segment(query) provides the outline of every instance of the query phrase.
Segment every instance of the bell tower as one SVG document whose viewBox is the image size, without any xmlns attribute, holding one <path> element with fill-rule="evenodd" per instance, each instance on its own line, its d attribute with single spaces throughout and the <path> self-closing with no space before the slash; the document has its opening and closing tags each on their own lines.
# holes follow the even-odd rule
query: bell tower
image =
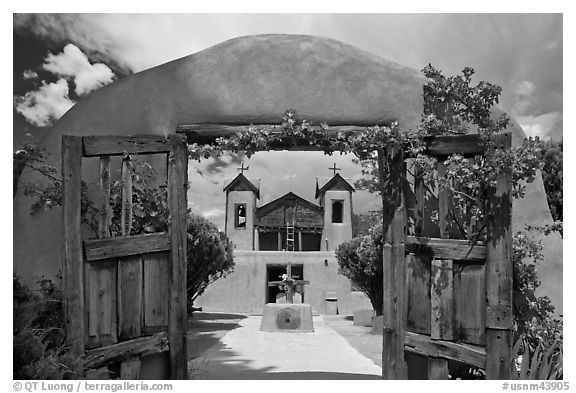
<svg viewBox="0 0 576 393">
<path fill-rule="evenodd" d="M 242 162 L 241 173 L 229 183 L 223 190 L 226 194 L 226 203 L 225 232 L 228 237 L 233 243 L 238 250 L 254 250 L 254 231 L 256 204 L 256 200 L 259 199 L 259 189 L 247 178 L 242 173 L 248 169 Z"/>
<path fill-rule="evenodd" d="M 321 251 L 333 251 L 337 248 L 339 244 L 352 239 L 352 193 L 356 190 L 339 174 L 335 172 L 339 169 L 335 165 L 330 170 L 334 171 L 334 176 L 320 188 L 317 183 L 316 196 L 324 211 L 324 225 L 321 242 Z"/>
</svg>

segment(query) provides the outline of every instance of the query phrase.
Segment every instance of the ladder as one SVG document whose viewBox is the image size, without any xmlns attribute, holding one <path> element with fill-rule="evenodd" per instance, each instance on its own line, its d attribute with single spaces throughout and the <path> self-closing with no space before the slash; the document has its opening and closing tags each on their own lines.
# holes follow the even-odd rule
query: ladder
<svg viewBox="0 0 576 393">
<path fill-rule="evenodd" d="M 295 251 L 295 229 L 294 224 L 287 224 L 286 227 L 287 236 L 286 237 L 286 251 Z"/>
</svg>

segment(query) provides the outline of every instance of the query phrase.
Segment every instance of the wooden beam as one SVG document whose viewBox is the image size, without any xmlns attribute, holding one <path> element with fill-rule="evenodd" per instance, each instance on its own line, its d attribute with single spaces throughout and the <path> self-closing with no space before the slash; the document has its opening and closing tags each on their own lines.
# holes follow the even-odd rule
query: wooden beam
<svg viewBox="0 0 576 393">
<path fill-rule="evenodd" d="M 84 290 L 84 279 L 81 231 L 81 182 L 82 160 L 82 137 L 65 135 L 62 138 L 62 168 L 63 190 L 63 269 L 63 290 L 64 319 L 67 342 L 70 346 L 70 351 L 73 356 L 80 356 L 84 355 L 85 315 Z"/>
<path fill-rule="evenodd" d="M 163 135 L 152 135 L 122 136 L 110 135 L 108 136 L 87 136 L 83 137 L 84 157 L 89 157 L 105 155 L 114 156 L 129 154 L 143 154 L 166 153 L 170 150 L 168 141 Z"/>
<path fill-rule="evenodd" d="M 404 356 L 404 351 L 406 291 L 406 269 L 404 243 L 405 239 L 406 217 L 404 199 L 404 189 L 405 171 L 403 159 L 403 153 L 400 146 L 393 146 L 384 151 L 378 150 L 378 169 L 383 207 L 383 232 L 384 236 L 383 257 L 383 330 L 382 375 L 383 379 L 407 379 L 407 368 Z"/>
<path fill-rule="evenodd" d="M 158 354 L 169 350 L 169 344 L 166 332 L 162 332 L 152 336 L 142 337 L 130 340 L 104 347 L 97 348 L 86 351 L 85 362 L 85 367 L 92 369 L 115 363 L 121 362 L 127 359 L 137 356 L 146 356 L 154 354 Z"/>
<path fill-rule="evenodd" d="M 498 174 L 496 186 L 490 200 L 490 216 L 487 227 L 486 287 L 487 299 L 486 322 L 486 349 L 487 353 L 486 366 L 486 379 L 511 379 L 512 373 L 512 360 L 511 355 L 513 318 L 512 311 L 513 291 L 512 287 L 513 277 L 512 246 L 512 210 L 511 167 Z M 493 136 L 493 141 L 497 148 L 511 149 L 511 133 Z"/>
<path fill-rule="evenodd" d="M 251 128 L 255 128 L 268 131 L 268 132 L 280 134 L 282 130 L 281 124 L 258 124 L 254 125 L 226 124 L 214 124 L 207 123 L 203 124 L 181 124 L 177 126 L 176 132 L 186 135 L 189 144 L 197 143 L 201 145 L 214 143 L 215 140 L 220 137 L 229 137 L 233 135 L 237 132 L 245 132 Z M 476 134 L 468 135 L 454 135 L 431 137 L 425 140 L 428 155 L 444 157 L 455 153 L 459 153 L 467 156 L 484 153 L 485 149 L 481 136 Z M 299 139 L 289 140 L 285 140 L 271 146 L 272 150 L 310 150 L 323 151 L 325 147 L 321 145 L 310 145 L 307 140 Z M 326 135 L 335 137 L 340 133 L 348 136 L 368 130 L 369 126 L 363 125 L 335 125 L 326 127 Z"/>
<path fill-rule="evenodd" d="M 477 134 L 464 134 L 462 135 L 445 135 L 433 137 L 425 139 L 426 147 L 426 154 L 431 156 L 446 157 L 455 154 L 461 154 L 467 156 L 471 156 L 484 153 L 486 151 L 486 147 L 481 136 Z"/>
<path fill-rule="evenodd" d="M 171 379 L 187 379 L 187 293 L 186 289 L 187 277 L 187 201 L 188 179 L 188 151 L 185 137 L 173 134 L 169 136 L 170 150 L 168 165 L 168 206 L 170 213 L 169 232 L 171 247 L 171 264 L 169 292 L 169 312 L 168 335 L 171 349 L 170 351 Z"/>
<path fill-rule="evenodd" d="M 479 261 L 484 261 L 486 258 L 486 245 L 480 244 L 470 245 L 467 240 L 443 239 L 407 236 L 406 248 L 406 252 L 413 253 L 426 253 L 430 254 L 437 259 L 449 259 L 463 261 L 465 260 L 474 262 Z"/>
<path fill-rule="evenodd" d="M 133 255 L 137 255 L 147 253 L 166 251 L 170 249 L 170 239 L 168 233 L 163 232 L 158 233 L 144 234 L 129 236 L 125 236 L 113 238 L 95 239 L 84 241 L 84 251 L 88 262 Z"/>
<path fill-rule="evenodd" d="M 410 332 L 406 332 L 405 343 L 405 349 L 412 352 L 425 356 L 449 359 L 454 360 L 482 368 L 485 368 L 486 356 L 486 351 L 483 347 L 467 344 L 458 343 L 442 340 L 432 340 L 430 336 L 423 335 Z"/>
</svg>

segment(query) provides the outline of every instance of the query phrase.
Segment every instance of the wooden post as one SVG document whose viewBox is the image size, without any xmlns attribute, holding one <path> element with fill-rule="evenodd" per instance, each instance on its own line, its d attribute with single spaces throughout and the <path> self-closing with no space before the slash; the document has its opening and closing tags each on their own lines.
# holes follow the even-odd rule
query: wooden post
<svg viewBox="0 0 576 393">
<path fill-rule="evenodd" d="M 453 297 L 453 261 L 449 260 L 433 259 L 431 263 L 431 284 L 430 288 L 431 310 L 431 339 L 449 340 L 453 340 L 454 336 L 453 310 L 454 306 Z M 440 237 L 444 239 L 449 239 L 449 222 L 448 218 L 449 210 L 449 201 L 450 195 L 448 190 L 445 189 L 438 192 L 439 216 L 439 223 Z M 449 378 L 448 359 L 437 357 L 428 357 L 428 378 L 435 380 L 446 380 Z M 437 167 L 438 177 L 445 176 L 446 171 L 444 162 L 438 162 Z"/>
<path fill-rule="evenodd" d="M 299 246 L 298 251 L 302 252 L 302 231 L 300 231 L 302 230 L 298 231 L 298 244 Z"/>
<path fill-rule="evenodd" d="M 122 161 L 122 169 L 121 173 L 122 179 L 122 193 L 121 226 L 121 236 L 129 236 L 131 231 L 132 221 L 132 172 L 131 165 L 132 165 L 130 156 L 128 154 Z"/>
<path fill-rule="evenodd" d="M 188 151 L 185 137 L 180 135 L 169 135 L 170 149 L 168 171 L 168 204 L 170 212 L 169 229 L 171 248 L 171 260 L 169 318 L 168 334 L 170 349 L 171 379 L 187 379 L 187 293 L 186 289 L 187 277 L 187 204 L 188 172 Z"/>
<path fill-rule="evenodd" d="M 70 347 L 71 355 L 80 357 L 84 355 L 84 336 L 85 332 L 84 321 L 85 313 L 84 309 L 83 262 L 81 231 L 81 182 L 82 160 L 82 137 L 63 135 L 62 140 L 62 164 L 63 194 L 63 281 L 64 292 L 63 298 L 66 339 Z"/>
<path fill-rule="evenodd" d="M 511 219 L 512 215 L 511 168 L 507 168 L 498 175 L 496 187 L 490 201 L 490 216 L 487 227 L 486 288 L 487 299 L 486 322 L 486 379 L 511 379 L 512 369 L 511 349 L 512 345 L 512 298 L 513 294 L 512 285 L 513 276 Z M 511 146 L 511 133 L 506 133 L 493 136 L 492 141 L 496 148 L 509 150 Z"/>
<path fill-rule="evenodd" d="M 404 199 L 404 189 L 405 175 L 402 148 L 398 146 L 393 146 L 384 151 L 378 150 L 378 169 L 383 207 L 383 234 L 384 238 L 383 255 L 383 341 L 382 364 L 382 378 L 387 379 L 407 379 L 407 370 L 404 358 L 404 344 L 405 336 L 404 319 L 406 272 L 404 243 L 406 234 L 406 219 Z"/>
</svg>

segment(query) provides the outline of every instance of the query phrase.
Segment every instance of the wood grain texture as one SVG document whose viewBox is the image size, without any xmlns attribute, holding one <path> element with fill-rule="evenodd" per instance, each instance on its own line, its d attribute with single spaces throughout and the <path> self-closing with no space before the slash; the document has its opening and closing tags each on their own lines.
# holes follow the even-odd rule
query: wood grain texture
<svg viewBox="0 0 576 393">
<path fill-rule="evenodd" d="M 121 174 L 122 180 L 121 223 L 121 236 L 130 236 L 132 225 L 132 196 L 133 192 L 132 187 L 132 164 L 130 156 L 125 156 L 122 161 L 122 167 Z"/>
<path fill-rule="evenodd" d="M 432 339 L 452 340 L 454 336 L 453 310 L 454 306 L 453 301 L 453 264 L 452 260 L 445 260 L 433 259 L 431 263 L 431 284 L 430 289 L 431 307 L 430 322 L 431 320 L 430 334 Z"/>
<path fill-rule="evenodd" d="M 109 227 L 111 222 L 112 215 L 112 211 L 110 203 L 110 156 L 101 156 L 99 164 L 99 195 L 100 199 L 98 205 L 98 238 L 106 238 L 111 236 Z"/>
<path fill-rule="evenodd" d="M 169 144 L 167 139 L 161 135 L 116 136 L 111 134 L 110 136 L 87 136 L 83 137 L 84 156 L 89 157 L 105 155 L 114 156 L 129 154 L 140 154 L 165 153 L 169 153 Z"/>
<path fill-rule="evenodd" d="M 485 366 L 486 355 L 486 351 L 483 347 L 440 340 L 433 340 L 428 336 L 407 332 L 405 340 L 406 350 L 412 351 L 421 355 L 454 360 L 482 368 Z"/>
<path fill-rule="evenodd" d="M 108 260 L 94 265 L 89 263 L 85 264 L 85 279 L 86 308 L 88 332 L 86 339 L 86 347 L 91 348 L 109 345 L 117 342 L 117 260 Z"/>
<path fill-rule="evenodd" d="M 169 319 L 168 334 L 170 345 L 171 379 L 187 379 L 187 305 L 186 288 L 187 266 L 187 225 L 186 218 L 187 214 L 188 162 L 188 151 L 185 137 L 181 135 L 169 135 L 170 151 L 168 165 L 168 205 L 170 213 L 169 230 L 171 249 L 171 264 L 169 294 Z"/>
<path fill-rule="evenodd" d="M 65 327 L 67 342 L 70 346 L 70 353 L 75 356 L 82 356 L 84 352 L 85 318 L 83 257 L 81 235 L 81 183 L 82 161 L 82 137 L 63 135 L 62 140 L 62 168 L 63 190 L 63 269 L 63 300 L 65 320 Z"/>
<path fill-rule="evenodd" d="M 454 309 L 455 339 L 462 342 L 485 346 L 485 321 L 486 299 L 485 264 L 462 264 L 455 261 L 454 268 Z"/>
<path fill-rule="evenodd" d="M 486 337 L 487 359 L 486 372 L 487 379 L 511 379 L 511 345 L 512 315 L 512 273 L 513 269 L 512 256 L 512 232 L 511 228 L 512 212 L 512 204 L 511 171 L 503 170 L 498 176 L 494 192 L 489 202 L 491 215 L 487 227 L 486 287 L 487 301 L 486 326 Z M 498 149 L 511 149 L 511 133 L 506 133 L 493 136 L 492 141 Z"/>
<path fill-rule="evenodd" d="M 428 359 L 428 364 L 427 375 L 429 380 L 449 380 L 449 372 L 448 363 L 447 359 L 430 356 Z"/>
<path fill-rule="evenodd" d="M 168 337 L 166 332 L 162 332 L 152 336 L 142 337 L 122 342 L 115 344 L 86 351 L 85 364 L 85 368 L 97 368 L 137 356 L 143 357 L 164 352 L 169 349 Z"/>
<path fill-rule="evenodd" d="M 95 261 L 126 256 L 165 251 L 170 250 L 170 241 L 168 233 L 164 232 L 145 234 L 112 238 L 98 239 L 88 240 L 84 242 L 85 255 L 87 261 Z"/>
<path fill-rule="evenodd" d="M 498 329 L 486 328 L 486 365 L 485 367 L 487 379 L 507 380 L 511 379 L 513 368 L 513 363 L 511 354 L 512 344 L 512 330 L 506 329 Z"/>
<path fill-rule="evenodd" d="M 407 322 L 406 326 L 407 330 L 412 332 L 429 335 L 430 333 L 430 259 L 425 255 L 417 255 L 409 254 L 406 256 L 407 272 Z"/>
<path fill-rule="evenodd" d="M 463 261 L 485 261 L 486 257 L 486 246 L 482 244 L 478 244 L 470 245 L 467 240 L 444 239 L 407 236 L 406 247 L 407 252 L 428 254 L 437 259 L 449 259 Z"/>
<path fill-rule="evenodd" d="M 282 127 L 278 124 L 260 124 L 254 125 L 222 124 L 206 123 L 204 124 L 181 124 L 177 126 L 176 132 L 187 136 L 188 143 L 208 144 L 212 143 L 219 137 L 229 137 L 238 132 L 246 131 L 253 127 L 267 131 L 271 133 L 280 133 Z M 465 155 L 471 155 L 483 153 L 485 148 L 479 135 L 458 135 L 440 136 L 428 138 L 425 142 L 427 145 L 427 154 L 434 156 L 448 156 L 455 153 L 459 153 Z M 365 131 L 374 125 L 367 125 L 360 124 L 356 125 L 335 125 L 326 127 L 326 135 L 334 137 L 340 133 L 348 136 Z M 324 147 L 321 145 L 310 145 L 307 140 L 293 139 L 280 142 L 273 147 L 285 149 L 306 150 L 316 150 L 321 151 Z"/>
<path fill-rule="evenodd" d="M 167 330 L 168 322 L 168 303 L 169 295 L 168 290 L 169 284 L 170 270 L 169 257 L 168 253 L 155 253 L 151 254 L 142 255 L 144 267 L 144 332 L 147 333 L 157 332 L 163 330 Z"/>
<path fill-rule="evenodd" d="M 126 360 L 121 363 L 120 374 L 120 379 L 125 380 L 134 380 L 139 379 L 140 373 L 141 361 L 140 357 L 133 357 Z"/>
<path fill-rule="evenodd" d="M 403 200 L 405 171 L 402 151 L 397 145 L 385 151 L 378 150 L 378 169 L 383 207 L 383 230 L 384 234 L 383 257 L 383 326 L 382 378 L 387 379 L 407 379 L 407 367 L 404 358 L 404 343 L 405 329 L 404 325 L 406 301 L 405 296 L 406 275 L 405 252 L 404 246 L 406 234 L 406 218 L 405 205 Z"/>
<path fill-rule="evenodd" d="M 118 336 L 119 340 L 125 340 L 138 337 L 142 334 L 142 289 L 143 273 L 142 260 L 141 256 L 132 256 L 119 259 L 118 266 L 118 287 L 117 291 L 118 301 Z"/>
</svg>

